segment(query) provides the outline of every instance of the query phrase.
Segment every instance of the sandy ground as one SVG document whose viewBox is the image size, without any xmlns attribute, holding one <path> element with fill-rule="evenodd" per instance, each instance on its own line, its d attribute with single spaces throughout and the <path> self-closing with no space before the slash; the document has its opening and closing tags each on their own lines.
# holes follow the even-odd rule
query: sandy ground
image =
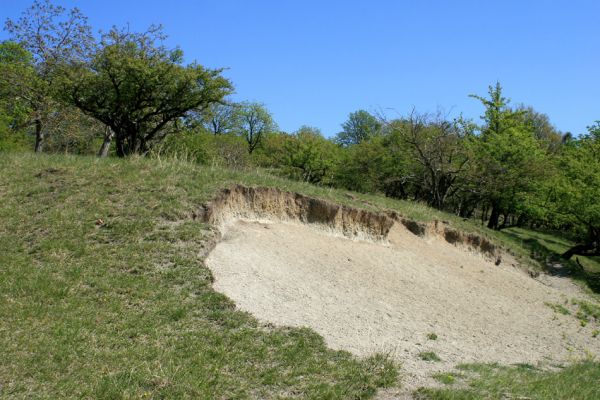
<svg viewBox="0 0 600 400">
<path fill-rule="evenodd" d="M 600 339 L 591 337 L 592 326 L 581 327 L 574 317 L 557 314 L 544 302 L 561 303 L 582 295 L 577 287 L 564 278 L 543 277 L 542 281 L 532 279 L 506 260 L 499 266 L 479 255 L 451 245 L 436 237 L 424 239 L 412 234 L 397 224 L 390 231 L 388 244 L 352 240 L 325 232 L 313 226 L 292 223 L 237 220 L 224 227 L 222 240 L 209 255 L 207 262 L 215 277 L 214 288 L 234 300 L 239 308 L 255 315 L 258 319 L 278 325 L 310 327 L 323 336 L 331 348 L 347 350 L 361 357 L 377 352 L 387 352 L 401 362 L 405 372 L 404 387 L 408 389 L 435 384 L 430 375 L 437 371 L 447 371 L 459 363 L 470 362 L 529 363 L 549 365 L 571 361 L 591 353 L 600 356 Z M 431 350 L 441 357 L 441 362 L 421 361 L 419 353 Z M 437 341 L 426 338 L 429 333 L 436 333 Z"/>
</svg>

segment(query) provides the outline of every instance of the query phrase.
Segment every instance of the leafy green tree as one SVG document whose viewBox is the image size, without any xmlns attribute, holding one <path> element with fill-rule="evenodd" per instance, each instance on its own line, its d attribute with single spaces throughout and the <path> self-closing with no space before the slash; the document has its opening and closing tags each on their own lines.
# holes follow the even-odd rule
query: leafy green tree
<svg viewBox="0 0 600 400">
<path fill-rule="evenodd" d="M 29 123 L 35 127 L 35 152 L 42 152 L 45 138 L 50 131 L 49 126 L 54 118 L 72 110 L 65 110 L 63 106 L 54 99 L 57 78 L 61 66 L 70 63 L 82 62 L 88 59 L 94 47 L 94 39 L 86 18 L 76 7 L 68 11 L 63 7 L 54 5 L 48 0 L 36 0 L 31 7 L 26 10 L 18 20 L 8 19 L 4 28 L 9 32 L 11 40 L 23 47 L 31 56 L 31 60 L 35 74 L 28 74 L 17 79 L 19 93 L 17 97 L 26 101 L 29 112 Z"/>
<path fill-rule="evenodd" d="M 215 135 L 223 135 L 233 133 L 239 124 L 238 105 L 232 102 L 224 100 L 223 102 L 213 103 L 204 109 L 196 110 L 191 110 L 186 116 L 184 120 L 184 124 L 186 128 L 194 130 L 210 132 Z"/>
<path fill-rule="evenodd" d="M 5 41 L 0 43 L 0 111 L 7 128 L 11 128 L 16 131 L 26 126 L 31 104 L 30 99 L 32 94 L 30 88 L 36 80 L 36 76 L 33 66 L 31 54 L 18 44 L 10 41 Z"/>
<path fill-rule="evenodd" d="M 385 171 L 384 167 L 387 160 L 383 137 L 375 137 L 348 147 L 341 147 L 342 152 L 335 172 L 334 179 L 337 186 L 341 186 L 354 191 L 369 193 L 378 192 L 382 190 L 382 184 Z"/>
<path fill-rule="evenodd" d="M 550 121 L 548 115 L 538 112 L 532 107 L 519 106 L 517 110 L 518 115 L 523 119 L 523 123 L 529 127 L 544 150 L 550 153 L 556 153 L 561 149 L 563 134 L 555 128 Z"/>
<path fill-rule="evenodd" d="M 407 118 L 390 125 L 391 136 L 395 138 L 397 143 L 401 143 L 400 149 L 409 155 L 414 165 L 411 169 L 413 180 L 418 179 L 415 183 L 419 188 L 422 198 L 431 205 L 439 209 L 444 209 L 448 199 L 456 190 L 456 183 L 463 173 L 469 160 L 463 141 L 466 135 L 463 125 L 456 121 L 447 121 L 439 111 L 436 115 L 420 114 L 413 111 Z"/>
<path fill-rule="evenodd" d="M 471 178 L 479 189 L 479 193 L 484 203 L 492 209 L 488 223 L 488 228 L 497 229 L 501 228 L 500 222 L 500 216 L 504 216 L 505 225 L 509 214 L 516 212 L 524 197 L 534 189 L 536 181 L 543 174 L 545 162 L 541 148 L 535 137 L 531 125 L 526 124 L 521 112 L 512 110 L 508 105 L 509 100 L 503 97 L 501 85 L 497 83 L 495 87 L 489 86 L 489 98 L 478 96 L 471 96 L 481 101 L 485 108 L 484 121 L 480 135 L 473 143 L 473 153 L 475 157 Z"/>
<path fill-rule="evenodd" d="M 374 116 L 364 110 L 359 110 L 349 114 L 348 120 L 342 124 L 343 131 L 339 133 L 338 132 L 336 140 L 339 144 L 346 147 L 357 144 L 369 139 L 379 132 L 382 126 L 381 122 Z"/>
<path fill-rule="evenodd" d="M 557 172 L 549 193 L 550 201 L 545 203 L 549 209 L 552 218 L 561 221 L 563 225 L 574 227 L 581 241 L 563 254 L 564 258 L 568 259 L 575 255 L 600 256 L 600 121 L 588 128 L 588 133 L 577 139 L 573 139 L 564 149 L 557 161 Z"/>
<path fill-rule="evenodd" d="M 416 163 L 411 150 L 403 138 L 402 134 L 405 130 L 407 121 L 403 119 L 399 119 L 388 122 L 383 130 L 383 135 L 379 137 L 375 137 L 369 141 L 372 145 L 376 145 L 382 155 L 378 168 L 381 168 L 381 172 L 378 176 L 380 189 L 386 196 L 403 199 L 414 198 L 418 191 L 419 185 L 419 177 L 423 175 L 421 166 Z"/>
<path fill-rule="evenodd" d="M 252 154 L 256 148 L 260 145 L 263 138 L 270 133 L 276 130 L 276 126 L 271 115 L 264 105 L 259 103 L 247 102 L 242 102 L 236 108 L 236 114 L 235 118 L 236 124 L 235 131 L 246 140 L 248 147 L 248 153 Z"/>
<path fill-rule="evenodd" d="M 252 153 L 252 161 L 259 166 L 272 169 L 276 172 L 284 172 L 288 157 L 288 149 L 287 151 L 288 142 L 294 140 L 293 135 L 284 132 L 274 131 L 264 136 L 259 147 Z M 247 154 L 247 142 L 243 138 L 245 150 Z"/>
<path fill-rule="evenodd" d="M 214 133 L 212 134 L 218 135 L 229 134 L 235 129 L 238 115 L 237 109 L 237 105 L 229 103 L 225 104 L 217 103 L 213 103 L 206 111 L 204 118 L 204 126 Z"/>
<path fill-rule="evenodd" d="M 285 165 L 289 175 L 303 181 L 318 184 L 327 184 L 331 182 L 331 178 L 337 161 L 338 146 L 325 138 L 317 128 L 306 126 L 302 126 L 285 144 L 286 154 Z"/>
<path fill-rule="evenodd" d="M 183 52 L 179 49 L 168 49 L 158 43 L 165 38 L 160 27 L 152 27 L 145 33 L 134 33 L 114 28 L 102 38 L 101 44 L 89 65 L 83 63 L 76 71 L 72 71 L 65 85 L 65 99 L 89 115 L 110 127 L 115 136 L 117 155 L 121 157 L 133 154 L 146 154 L 155 143 L 159 142 L 169 133 L 174 124 L 192 110 L 204 110 L 214 103 L 222 102 L 224 97 L 232 92 L 232 84 L 221 76 L 221 70 L 207 69 L 197 64 L 183 65 Z"/>
</svg>

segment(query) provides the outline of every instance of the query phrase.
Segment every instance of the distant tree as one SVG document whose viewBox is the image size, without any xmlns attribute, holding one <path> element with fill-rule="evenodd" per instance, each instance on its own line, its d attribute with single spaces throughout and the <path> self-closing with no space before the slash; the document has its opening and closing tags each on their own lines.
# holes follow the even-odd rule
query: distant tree
<svg viewBox="0 0 600 400">
<path fill-rule="evenodd" d="M 121 157 L 133 154 L 146 154 L 154 144 L 160 141 L 170 132 L 169 127 L 192 110 L 206 110 L 211 104 L 222 102 L 224 97 L 232 92 L 232 84 L 221 76 L 221 70 L 207 69 L 197 64 L 183 65 L 183 52 L 178 49 L 170 50 L 159 44 L 165 37 L 160 27 L 151 27 L 146 33 L 134 33 L 114 28 L 103 36 L 100 46 L 89 65 L 83 64 L 71 73 L 65 84 L 64 98 L 87 114 L 107 125 L 115 135 L 116 154 Z"/>
<path fill-rule="evenodd" d="M 431 205 L 439 209 L 444 209 L 447 199 L 455 192 L 457 179 L 461 176 L 469 159 L 463 140 L 466 134 L 461 124 L 456 121 L 449 121 L 439 112 L 435 115 L 419 114 L 413 111 L 408 117 L 399 123 L 393 125 L 392 134 L 397 136 L 404 145 L 404 149 L 408 152 L 421 171 L 419 184 L 423 190 L 424 199 Z"/>
<path fill-rule="evenodd" d="M 516 111 L 523 119 L 524 124 L 528 125 L 532 131 L 535 137 L 539 142 L 543 149 L 550 153 L 556 153 L 560 149 L 562 142 L 562 133 L 553 126 L 548 115 L 539 112 L 532 108 L 534 107 L 519 106 Z"/>
<path fill-rule="evenodd" d="M 377 136 L 370 140 L 366 140 L 352 146 L 340 148 L 341 152 L 339 160 L 336 164 L 335 175 L 334 177 L 336 185 L 341 186 L 354 191 L 370 193 L 381 191 L 384 174 L 388 171 L 385 168 L 388 154 L 385 148 L 385 144 L 382 137 Z"/>
<path fill-rule="evenodd" d="M 336 136 L 336 141 L 343 146 L 348 146 L 360 143 L 372 137 L 379 131 L 382 126 L 381 122 L 374 116 L 364 110 L 359 110 L 349 114 L 348 120 L 342 124 L 343 131 Z"/>
<path fill-rule="evenodd" d="M 45 137 L 48 132 L 48 122 L 59 113 L 69 112 L 54 100 L 53 92 L 56 87 L 55 83 L 61 66 L 71 63 L 82 62 L 88 59 L 94 46 L 94 40 L 86 18 L 76 7 L 68 11 L 63 7 L 54 5 L 48 0 L 36 0 L 31 7 L 24 12 L 19 20 L 8 19 L 4 28 L 9 32 L 11 40 L 19 44 L 31 54 L 35 77 L 27 75 L 26 80 L 22 77 L 18 79 L 20 93 L 19 98 L 27 100 L 30 113 L 29 119 L 35 130 L 35 152 L 42 152 Z"/>
<path fill-rule="evenodd" d="M 306 126 L 302 126 L 299 130 L 295 132 L 285 144 L 286 154 L 285 166 L 287 167 L 289 176 L 298 178 L 303 181 L 318 184 L 325 183 L 329 183 L 337 160 L 337 146 L 332 142 L 326 139 L 317 128 Z"/>
<path fill-rule="evenodd" d="M 573 141 L 574 137 L 572 133 L 571 132 L 567 132 L 561 135 L 561 143 L 563 144 L 567 144 Z"/>
<path fill-rule="evenodd" d="M 237 110 L 237 104 L 227 103 L 223 104 L 219 103 L 212 103 L 207 109 L 203 117 L 205 127 L 210 130 L 213 134 L 218 135 L 229 134 L 234 130 L 238 121 L 237 120 L 239 116 Z"/>
<path fill-rule="evenodd" d="M 239 124 L 238 117 L 238 105 L 224 98 L 222 102 L 214 103 L 205 108 L 197 110 L 191 110 L 185 117 L 183 121 L 183 126 L 188 129 L 199 131 L 209 132 L 215 135 L 221 135 L 234 133 L 235 129 Z"/>
<path fill-rule="evenodd" d="M 248 145 L 248 153 L 251 155 L 260 144 L 263 137 L 275 130 L 276 126 L 271 115 L 265 107 L 265 106 L 259 103 L 243 102 L 236 107 L 236 117 L 237 125 L 236 130 L 240 136 L 244 137 Z"/>
</svg>

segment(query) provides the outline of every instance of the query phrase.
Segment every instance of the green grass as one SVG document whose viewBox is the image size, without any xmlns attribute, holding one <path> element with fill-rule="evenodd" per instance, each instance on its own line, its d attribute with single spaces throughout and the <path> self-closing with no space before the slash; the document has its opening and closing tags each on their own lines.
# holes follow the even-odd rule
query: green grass
<svg viewBox="0 0 600 400">
<path fill-rule="evenodd" d="M 97 398 L 101 399 L 168 398 L 266 398 L 360 399 L 372 397 L 377 388 L 398 384 L 398 366 L 382 355 L 360 360 L 346 352 L 328 350 L 322 338 L 310 329 L 273 328 L 262 324 L 246 313 L 238 311 L 230 300 L 212 289 L 212 276 L 199 257 L 213 238 L 214 229 L 192 218 L 199 206 L 212 198 L 219 189 L 239 183 L 294 191 L 347 205 L 374 210 L 393 209 L 417 221 L 443 220 L 461 230 L 482 234 L 513 251 L 523 262 L 529 262 L 530 243 L 507 232 L 492 232 L 477 224 L 415 203 L 324 188 L 274 177 L 263 171 L 238 172 L 175 161 L 135 158 L 124 160 L 87 157 L 0 154 L 0 398 Z M 498 367 L 478 380 L 500 381 L 491 375 L 509 373 Z M 594 308 L 579 306 L 589 320 L 593 318 Z M 563 385 L 546 378 L 546 384 L 557 389 Z M 571 367 L 589 368 L 589 363 Z"/>
<path fill-rule="evenodd" d="M 429 351 L 423 351 L 425 352 L 421 352 L 418 354 L 420 359 L 426 361 L 437 362 L 441 361 L 441 359 L 435 352 Z"/>
<path fill-rule="evenodd" d="M 310 329 L 272 328 L 261 324 L 248 314 L 236 310 L 231 301 L 211 288 L 212 275 L 198 257 L 213 234 L 209 226 L 191 218 L 192 212 L 212 197 L 219 188 L 238 182 L 254 185 L 276 186 L 331 198 L 344 195 L 256 173 L 246 174 L 200 167 L 185 163 L 134 158 L 123 160 L 64 156 L 0 155 L 0 348 L 0 398 L 96 398 L 100 399 L 169 398 L 368 398 L 380 387 L 397 384 L 397 367 L 383 355 L 360 360 L 346 352 L 328 350 L 322 338 Z"/>
<path fill-rule="evenodd" d="M 564 315 L 570 315 L 571 313 L 569 309 L 568 309 L 564 306 L 560 304 L 558 304 L 546 302 L 545 304 L 557 313 Z"/>
<path fill-rule="evenodd" d="M 436 400 L 517 399 L 553 400 L 560 399 L 594 400 L 600 398 L 600 363 L 591 360 L 563 368 L 555 372 L 541 371 L 528 364 L 507 367 L 494 364 L 471 364 L 459 366 L 460 374 L 444 374 L 462 380 L 465 376 L 466 384 L 464 388 L 423 388 L 418 390 L 414 397 L 422 399 Z M 460 380 L 454 379 L 453 383 Z"/>
<path fill-rule="evenodd" d="M 452 384 L 456 383 L 457 379 L 463 376 L 464 375 L 452 372 L 448 373 L 444 372 L 442 373 L 436 373 L 432 375 L 433 378 L 439 382 L 445 385 L 452 385 Z"/>
<path fill-rule="evenodd" d="M 555 261 L 565 265 L 566 269 L 564 272 L 568 276 L 580 282 L 593 293 L 600 294 L 600 257 L 593 257 L 575 256 L 570 260 L 567 261 L 560 258 L 560 255 L 575 244 L 575 243 L 564 237 L 559 236 L 559 234 L 546 232 L 540 232 L 522 228 L 507 228 L 498 233 L 504 237 L 504 240 L 511 249 L 515 249 L 517 253 L 522 254 L 528 250 L 530 258 L 537 261 L 541 269 L 547 269 L 545 265 L 547 261 Z"/>
<path fill-rule="evenodd" d="M 600 305 L 588 302 L 583 300 L 573 299 L 572 304 L 578 307 L 578 309 L 575 315 L 578 320 L 580 321 L 580 325 L 583 327 L 587 326 L 588 323 L 593 322 L 600 322 Z M 597 337 L 597 334 L 592 336 Z"/>
<path fill-rule="evenodd" d="M 591 318 L 595 320 L 600 322 L 600 305 L 594 304 L 586 301 L 580 300 L 574 300 L 573 303 L 579 306 L 579 313 L 589 320 Z"/>
</svg>

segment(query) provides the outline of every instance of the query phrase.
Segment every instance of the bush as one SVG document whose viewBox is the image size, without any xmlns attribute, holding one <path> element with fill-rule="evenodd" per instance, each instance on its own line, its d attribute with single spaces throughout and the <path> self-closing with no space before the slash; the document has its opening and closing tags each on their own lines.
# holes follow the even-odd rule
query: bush
<svg viewBox="0 0 600 400">
<path fill-rule="evenodd" d="M 29 136 L 23 131 L 13 131 L 8 125 L 7 118 L 3 118 L 1 113 L 0 116 L 0 152 L 17 152 L 30 151 L 33 147 L 33 138 Z"/>
<path fill-rule="evenodd" d="M 157 155 L 184 159 L 204 165 L 210 165 L 221 166 L 236 169 L 245 169 L 249 164 L 249 156 L 246 144 L 242 138 L 231 134 L 217 135 L 202 131 L 184 131 L 167 136 L 165 140 L 153 153 Z"/>
</svg>

